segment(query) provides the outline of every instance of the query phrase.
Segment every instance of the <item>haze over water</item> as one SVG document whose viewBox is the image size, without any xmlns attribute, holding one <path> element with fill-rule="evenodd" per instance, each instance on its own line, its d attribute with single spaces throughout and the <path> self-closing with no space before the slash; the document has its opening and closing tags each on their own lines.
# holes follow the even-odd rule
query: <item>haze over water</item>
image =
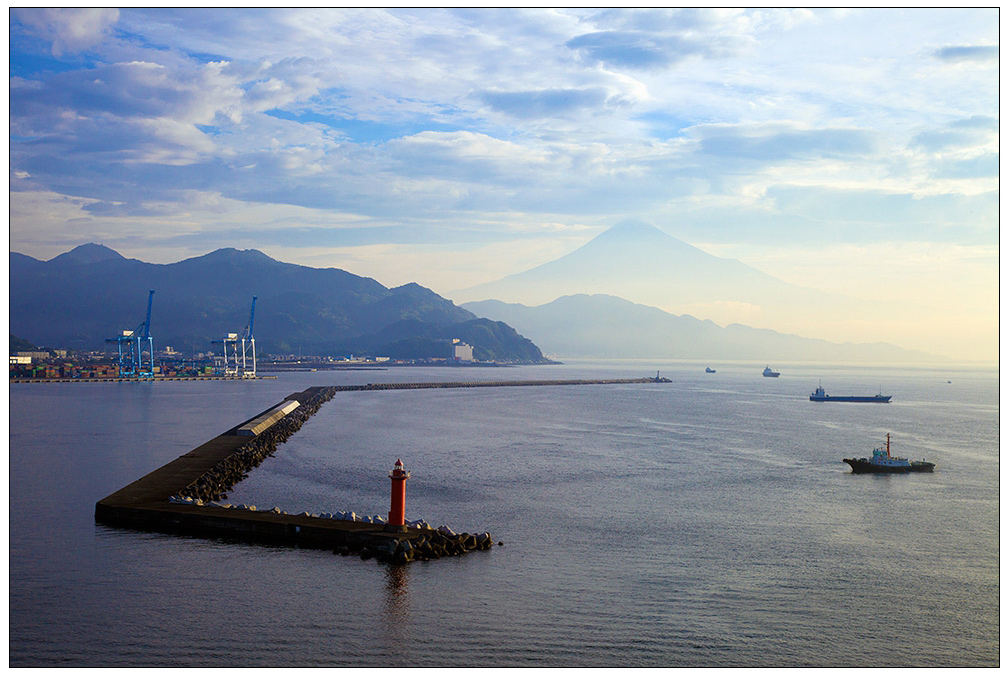
<svg viewBox="0 0 1007 676">
<path fill-rule="evenodd" d="M 900 369 L 779 364 L 779 380 L 761 378 L 762 364 L 724 364 L 705 375 L 702 363 L 575 363 L 563 366 L 502 369 L 401 368 L 384 371 L 285 374 L 275 381 L 11 386 L 10 666 L 999 666 L 999 373 L 977 369 Z M 94 502 L 285 397 L 312 385 L 399 381 L 622 377 L 652 375 L 659 367 L 671 384 L 340 393 L 227 498 L 265 508 L 386 514 L 388 507 L 388 468 L 400 456 L 413 474 L 407 490 L 407 516 L 470 531 L 489 530 L 503 546 L 453 559 L 396 567 L 320 552 L 110 529 L 93 523 Z M 853 476 L 841 458 L 868 454 L 890 432 L 896 454 L 938 463 L 933 475 Z M 892 393 L 890 405 L 814 404 L 806 398 L 821 377 L 830 393 Z"/>
</svg>

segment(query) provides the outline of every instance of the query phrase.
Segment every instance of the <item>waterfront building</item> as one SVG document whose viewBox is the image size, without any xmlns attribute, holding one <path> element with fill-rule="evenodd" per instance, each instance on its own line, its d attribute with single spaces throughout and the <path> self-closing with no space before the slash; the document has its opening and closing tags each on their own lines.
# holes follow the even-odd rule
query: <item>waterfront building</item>
<svg viewBox="0 0 1007 676">
<path fill-rule="evenodd" d="M 454 347 L 453 357 L 455 361 L 469 362 L 473 361 L 473 347 L 457 339 L 453 339 L 453 349 Z"/>
</svg>

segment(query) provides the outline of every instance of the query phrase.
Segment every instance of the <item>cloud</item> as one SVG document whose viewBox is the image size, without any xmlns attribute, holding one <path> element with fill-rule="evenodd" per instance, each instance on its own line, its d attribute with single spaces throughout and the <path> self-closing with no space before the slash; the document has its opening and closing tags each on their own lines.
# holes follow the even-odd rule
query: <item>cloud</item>
<svg viewBox="0 0 1007 676">
<path fill-rule="evenodd" d="M 679 31 L 722 30 L 734 19 L 743 15 L 741 10 L 702 8 L 657 9 L 651 8 L 631 8 L 605 10 L 589 16 L 587 20 L 598 26 L 615 29 L 652 32 L 657 31 Z"/>
<path fill-rule="evenodd" d="M 725 55 L 730 52 L 725 45 L 696 40 L 692 38 L 674 35 L 661 35 L 639 31 L 604 31 L 581 35 L 570 40 L 566 44 L 569 48 L 583 52 L 591 59 L 614 66 L 636 69 L 664 68 L 679 62 L 693 55 L 712 57 Z"/>
<path fill-rule="evenodd" d="M 980 147 L 997 142 L 999 137 L 999 120 L 986 116 L 973 116 L 966 119 L 958 120 L 938 129 L 930 129 L 919 133 L 912 139 L 912 146 L 931 152 L 938 152 L 956 149 Z"/>
<path fill-rule="evenodd" d="M 941 60 L 954 62 L 963 61 L 983 62 L 988 61 L 998 61 L 999 57 L 999 46 L 993 45 L 991 46 L 948 46 L 937 49 L 934 53 L 935 57 Z"/>
<path fill-rule="evenodd" d="M 480 180 L 491 174 L 499 176 L 505 173 L 523 173 L 535 167 L 541 167 L 550 162 L 549 154 L 519 144 L 494 138 L 484 134 L 463 131 L 459 132 L 425 132 L 389 142 L 386 147 L 397 162 L 408 165 L 413 173 L 427 174 L 432 166 L 439 174 L 441 169 L 447 169 L 452 174 L 468 176 L 473 180 Z"/>
<path fill-rule="evenodd" d="M 968 118 L 959 119 L 952 122 L 950 126 L 956 128 L 992 131 L 999 131 L 999 120 L 993 117 L 981 115 L 975 115 Z"/>
<path fill-rule="evenodd" d="M 548 117 L 575 113 L 585 108 L 590 109 L 603 106 L 608 98 L 608 94 L 604 88 L 594 87 L 581 89 L 550 89 L 534 91 L 522 91 L 500 92 L 489 91 L 483 92 L 480 96 L 491 108 L 517 118 L 526 119 Z"/>
<path fill-rule="evenodd" d="M 739 128 L 709 128 L 700 142 L 700 149 L 703 154 L 719 157 L 741 159 L 764 163 L 771 163 L 787 160 L 799 160 L 863 156 L 872 153 L 877 146 L 874 134 L 867 130 L 834 128 L 830 129 L 796 130 L 792 129 L 770 130 Z M 703 134 L 705 128 L 697 127 L 694 131 Z"/>
<path fill-rule="evenodd" d="M 306 100 L 318 93 L 320 82 L 311 59 L 288 59 L 275 64 L 269 62 L 237 65 L 227 62 L 189 63 L 181 68 L 147 60 L 96 65 L 92 68 L 60 73 L 43 82 L 27 82 L 12 93 L 12 106 L 33 105 L 31 116 L 46 110 L 73 110 L 82 115 L 101 115 L 110 113 L 125 119 L 140 117 L 168 117 L 195 124 L 212 124 L 218 115 L 238 123 L 247 112 L 258 112 Z M 12 107 L 12 114 L 28 117 L 28 110 Z"/>
<path fill-rule="evenodd" d="M 991 152 L 979 156 L 945 161 L 936 163 L 934 174 L 937 178 L 965 179 L 998 178 L 1000 166 L 999 159 L 999 153 Z"/>
<path fill-rule="evenodd" d="M 25 67 L 10 83 L 11 172 L 31 175 L 11 190 L 48 189 L 97 200 L 89 213 L 122 218 L 174 201 L 184 210 L 191 193 L 208 191 L 251 203 L 293 205 L 397 222 L 427 218 L 446 226 L 488 213 L 532 221 L 600 218 L 714 202 L 763 210 L 772 186 L 818 185 L 824 188 L 917 182 L 928 195 L 946 190 L 941 176 L 974 194 L 986 188 L 965 183 L 993 167 L 984 139 L 995 133 L 997 103 L 989 72 L 946 80 L 905 77 L 918 63 L 918 41 L 868 51 L 885 15 L 857 12 L 822 18 L 820 13 L 728 10 L 507 10 L 123 11 L 113 39 L 97 45 L 93 61 L 63 60 L 61 68 Z M 991 39 L 986 28 L 959 31 L 963 44 Z M 39 45 L 12 41 L 12 62 Z M 949 119 L 948 100 L 965 119 L 936 127 L 929 121 Z"/>
<path fill-rule="evenodd" d="M 319 168 L 316 161 L 325 148 L 331 146 L 331 140 L 317 128 L 261 115 L 262 111 L 310 99 L 318 90 L 319 82 L 310 59 L 293 59 L 270 63 L 234 65 L 223 61 L 171 67 L 148 61 L 115 63 L 58 73 L 42 82 L 13 78 L 10 91 L 11 132 L 31 141 L 36 151 L 25 145 L 18 150 L 18 155 L 57 154 L 59 163 L 39 156 L 39 160 L 54 165 L 40 175 L 51 175 L 60 165 L 64 171 L 85 156 L 88 164 L 78 164 L 77 176 L 113 163 L 139 163 L 181 165 L 229 158 L 267 147 L 283 159 L 284 165 L 294 172 Z M 163 189 L 163 176 L 153 184 Z"/>
<path fill-rule="evenodd" d="M 33 33 L 50 42 L 52 55 L 58 57 L 64 54 L 83 51 L 100 43 L 112 29 L 119 19 L 119 9 L 60 8 L 17 8 L 11 10 L 12 15 Z"/>
<path fill-rule="evenodd" d="M 691 57 L 718 59 L 740 55 L 752 42 L 751 32 L 753 24 L 740 10 L 699 8 L 672 9 L 628 9 L 606 10 L 587 17 L 585 22 L 603 30 L 581 34 L 567 41 L 566 46 L 583 54 L 591 61 L 602 63 L 610 67 L 643 70 L 667 68 Z"/>
<path fill-rule="evenodd" d="M 866 188 L 858 189 L 838 189 L 825 186 L 780 186 L 767 190 L 767 198 L 773 201 L 774 210 L 769 218 L 803 224 L 804 233 L 796 236 L 805 241 L 827 241 L 848 242 L 878 240 L 897 241 L 922 240 L 984 244 L 998 237 L 998 223 L 995 215 L 999 197 L 995 190 L 975 197 L 952 193 L 918 196 L 909 191 L 898 192 Z M 972 211 L 974 218 L 962 220 L 960 214 Z"/>
<path fill-rule="evenodd" d="M 258 112 L 279 108 L 298 102 L 305 102 L 316 95 L 325 87 L 326 79 L 324 73 L 325 67 L 315 59 L 306 57 L 290 57 L 273 64 L 267 61 L 259 65 L 253 72 L 245 74 L 241 79 L 244 92 L 242 103 L 246 110 Z"/>
<path fill-rule="evenodd" d="M 189 164 L 214 151 L 216 143 L 199 128 L 219 121 L 218 115 L 233 117 L 240 111 L 242 92 L 237 82 L 223 74 L 223 64 L 210 64 L 194 69 L 176 71 L 154 63 L 133 62 L 106 65 L 91 69 L 57 74 L 40 86 L 10 88 L 11 130 L 31 140 L 37 160 L 54 165 L 49 171 L 41 170 L 40 175 L 51 174 L 61 163 L 65 170 L 78 157 L 88 156 L 92 171 L 103 165 L 117 162 L 128 163 Z M 45 154 L 58 156 L 58 163 Z M 87 172 L 82 166 L 80 176 Z"/>
<path fill-rule="evenodd" d="M 57 125 L 57 118 L 65 120 L 69 111 L 73 111 L 75 117 L 97 117 L 112 115 L 120 119 L 168 117 L 193 123 L 211 123 L 218 112 L 226 112 L 240 101 L 242 93 L 238 82 L 224 73 L 225 64 L 213 63 L 183 70 L 171 69 L 156 63 L 135 61 L 128 63 L 118 63 L 62 73 L 34 86 L 12 89 L 11 112 L 16 121 L 28 128 L 35 127 L 43 134 L 47 125 Z"/>
<path fill-rule="evenodd" d="M 939 127 L 921 131 L 914 136 L 909 145 L 910 149 L 923 153 L 924 167 L 931 177 L 940 180 L 967 181 L 972 184 L 999 178 L 999 119 L 987 116 L 971 116 Z"/>
</svg>

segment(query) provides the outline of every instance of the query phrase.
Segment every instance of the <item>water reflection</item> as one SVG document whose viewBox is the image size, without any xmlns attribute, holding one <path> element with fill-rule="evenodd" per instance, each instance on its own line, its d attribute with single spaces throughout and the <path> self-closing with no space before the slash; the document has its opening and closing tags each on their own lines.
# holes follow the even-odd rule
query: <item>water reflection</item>
<svg viewBox="0 0 1007 676">
<path fill-rule="evenodd" d="M 409 564 L 393 563 L 385 567 L 385 604 L 382 615 L 382 641 L 384 653 L 389 664 L 406 664 L 409 657 L 409 647 L 412 643 L 409 628 Z"/>
<path fill-rule="evenodd" d="M 408 564 L 389 564 L 385 572 L 385 588 L 383 617 L 384 637 L 386 645 L 390 648 L 394 646 L 407 646 L 409 639 L 410 602 L 408 586 L 409 578 Z"/>
</svg>

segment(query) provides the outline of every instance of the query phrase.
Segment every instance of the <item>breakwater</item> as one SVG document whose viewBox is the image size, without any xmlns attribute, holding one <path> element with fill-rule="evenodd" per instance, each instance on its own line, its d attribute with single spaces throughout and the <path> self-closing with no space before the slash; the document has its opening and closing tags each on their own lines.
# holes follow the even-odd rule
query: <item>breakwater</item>
<svg viewBox="0 0 1007 676">
<path fill-rule="evenodd" d="M 306 513 L 288 514 L 277 509 L 262 512 L 253 507 L 238 508 L 218 501 L 294 433 L 325 403 L 339 392 L 446 388 L 510 387 L 650 383 L 654 378 L 629 379 L 426 383 L 400 383 L 315 387 L 294 394 L 182 456 L 99 501 L 95 508 L 95 520 L 113 526 L 288 544 L 294 546 L 329 549 L 339 554 L 359 553 L 360 557 L 399 562 L 433 559 L 492 547 L 494 543 L 490 533 L 456 533 L 445 527 L 434 530 L 425 524 L 398 532 L 386 531 L 383 524 L 349 520 Z M 240 433 L 244 430 L 254 430 L 254 436 Z"/>
<path fill-rule="evenodd" d="M 559 386 L 584 385 L 619 384 L 636 384 L 662 382 L 671 382 L 666 379 L 649 377 L 647 378 L 619 379 L 550 380 L 494 381 L 454 382 L 391 383 L 372 384 L 348 386 L 332 386 L 337 391 L 398 390 L 441 388 L 467 388 L 502 387 Z"/>
</svg>

